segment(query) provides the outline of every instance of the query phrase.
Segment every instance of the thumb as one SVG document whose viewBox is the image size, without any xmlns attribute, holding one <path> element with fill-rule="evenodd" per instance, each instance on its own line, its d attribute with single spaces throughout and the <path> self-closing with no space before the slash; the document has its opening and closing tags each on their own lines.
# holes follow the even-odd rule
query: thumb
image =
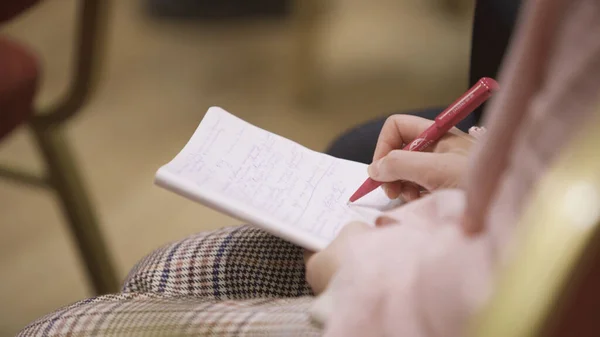
<svg viewBox="0 0 600 337">
<path fill-rule="evenodd" d="M 446 166 L 439 161 L 443 160 L 443 154 L 432 153 L 428 152 L 416 152 L 400 150 L 393 150 L 384 157 L 376 161 L 369 166 L 368 171 L 370 178 L 379 182 L 392 182 L 400 180 L 409 181 L 420 185 L 429 190 L 432 190 L 442 185 L 447 180 L 443 170 L 439 168 Z"/>
</svg>

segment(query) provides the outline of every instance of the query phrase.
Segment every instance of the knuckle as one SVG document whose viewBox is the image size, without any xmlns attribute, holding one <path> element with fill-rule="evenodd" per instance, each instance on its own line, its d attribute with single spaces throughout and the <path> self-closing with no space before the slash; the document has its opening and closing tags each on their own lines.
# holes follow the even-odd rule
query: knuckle
<svg viewBox="0 0 600 337">
<path fill-rule="evenodd" d="M 387 117 L 384 123 L 384 125 L 396 124 L 397 120 L 398 122 L 398 117 L 401 115 L 392 115 L 388 117 Z"/>
<path fill-rule="evenodd" d="M 379 160 L 376 164 L 377 164 L 377 175 L 379 176 L 383 176 L 386 174 L 388 165 L 389 165 L 390 156 L 389 154 Z"/>
<path fill-rule="evenodd" d="M 384 157 L 381 162 L 380 165 L 381 170 L 383 174 L 388 175 L 393 175 L 395 171 L 394 168 L 398 167 L 401 163 L 401 160 L 402 154 L 401 150 L 393 150 Z"/>
<path fill-rule="evenodd" d="M 396 150 L 392 150 L 388 155 L 390 161 L 392 161 L 393 162 L 389 164 L 393 164 L 393 163 L 398 161 L 402 155 L 403 154 L 403 150 L 398 150 L 398 149 Z"/>
<path fill-rule="evenodd" d="M 424 181 L 426 184 L 425 188 L 432 190 L 439 188 L 442 184 L 444 173 L 447 171 L 443 168 L 445 167 L 444 163 L 439 165 L 431 166 L 423 169 L 423 173 Z"/>
<path fill-rule="evenodd" d="M 406 123 L 406 115 L 398 114 L 397 115 L 393 115 L 388 117 L 384 123 L 382 130 L 387 133 L 398 133 L 399 129 L 399 125 L 403 123 Z"/>
<path fill-rule="evenodd" d="M 423 168 L 421 172 L 422 172 L 423 180 L 427 186 L 424 186 L 427 188 L 432 188 L 436 179 L 436 173 L 437 169 L 434 167 L 426 167 L 424 168 Z"/>
</svg>

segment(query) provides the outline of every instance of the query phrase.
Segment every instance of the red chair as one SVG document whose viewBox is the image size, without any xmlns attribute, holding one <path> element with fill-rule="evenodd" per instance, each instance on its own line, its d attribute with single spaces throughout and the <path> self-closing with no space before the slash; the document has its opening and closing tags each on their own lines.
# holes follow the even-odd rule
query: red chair
<svg viewBox="0 0 600 337">
<path fill-rule="evenodd" d="M 0 36 L 0 142 L 14 130 L 24 125 L 28 125 L 34 134 L 36 143 L 40 148 L 47 170 L 43 177 L 0 165 L 0 178 L 5 178 L 18 183 L 40 187 L 48 188 L 54 191 L 59 200 L 86 268 L 87 273 L 97 294 L 117 292 L 119 283 L 91 205 L 73 160 L 70 148 L 63 135 L 65 123 L 78 112 L 87 101 L 93 91 L 99 66 L 103 27 L 106 22 L 108 0 L 80 0 L 77 45 L 72 81 L 67 96 L 47 111 L 37 111 L 34 102 L 40 70 L 40 65 L 35 54 L 26 47 L 15 41 Z M 0 24 L 14 18 L 36 4 L 37 0 L 9 0 L 0 2 Z"/>
</svg>

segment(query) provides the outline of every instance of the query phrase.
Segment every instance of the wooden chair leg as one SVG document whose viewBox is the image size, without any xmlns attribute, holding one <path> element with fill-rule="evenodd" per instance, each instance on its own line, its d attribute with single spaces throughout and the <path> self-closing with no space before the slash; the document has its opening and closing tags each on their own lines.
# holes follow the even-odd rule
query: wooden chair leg
<svg viewBox="0 0 600 337">
<path fill-rule="evenodd" d="M 73 235 L 85 266 L 88 277 L 92 283 L 93 287 L 97 295 L 117 292 L 119 288 L 119 283 L 116 272 L 108 251 L 91 204 L 75 165 L 69 146 L 63 137 L 63 133 L 60 127 L 44 127 L 33 125 L 32 129 L 39 147 L 46 163 L 50 182 L 60 201 L 63 212 L 69 223 L 70 231 Z"/>
</svg>

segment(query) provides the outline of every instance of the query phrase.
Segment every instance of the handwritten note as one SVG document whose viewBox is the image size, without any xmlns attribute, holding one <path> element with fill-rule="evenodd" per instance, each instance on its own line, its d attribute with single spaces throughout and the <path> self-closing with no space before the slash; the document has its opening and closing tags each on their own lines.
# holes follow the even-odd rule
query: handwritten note
<svg viewBox="0 0 600 337">
<path fill-rule="evenodd" d="M 355 220 L 370 222 L 383 210 L 394 205 L 381 191 L 374 192 L 355 204 L 347 205 L 348 198 L 367 177 L 366 165 L 339 159 L 308 149 L 292 141 L 256 127 L 219 108 L 211 108 L 186 146 L 164 169 L 201 189 L 206 195 L 219 195 L 249 206 L 258 216 L 273 217 L 286 226 L 292 226 L 328 240 L 333 239 L 345 223 Z"/>
</svg>

